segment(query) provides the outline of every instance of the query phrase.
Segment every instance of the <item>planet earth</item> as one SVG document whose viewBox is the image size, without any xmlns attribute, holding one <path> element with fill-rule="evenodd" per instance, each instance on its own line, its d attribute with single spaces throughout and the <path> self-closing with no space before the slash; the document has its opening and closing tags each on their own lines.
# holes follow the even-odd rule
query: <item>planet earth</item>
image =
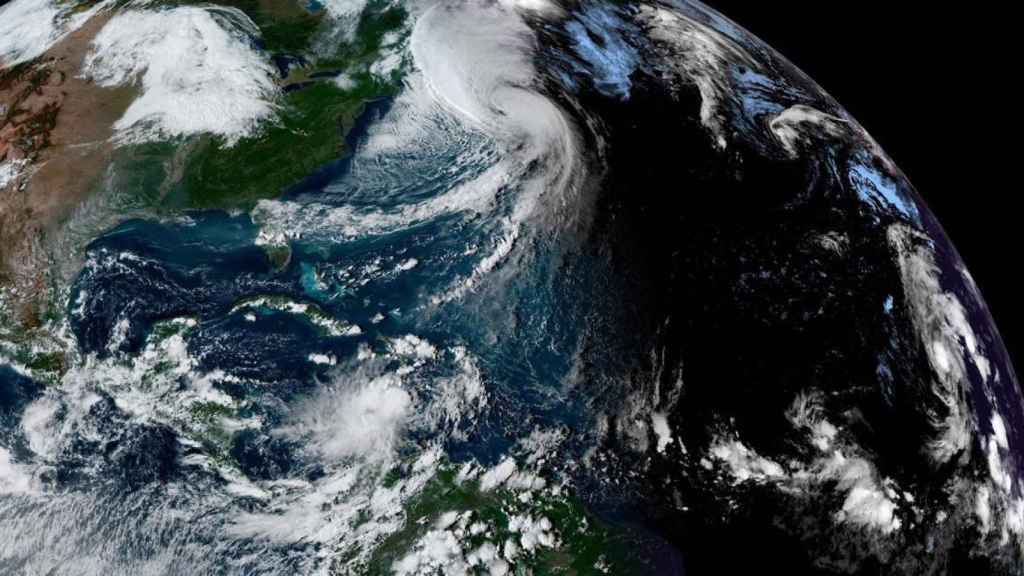
<svg viewBox="0 0 1024 576">
<path fill-rule="evenodd" d="M 12 0 L 0 5 L 0 573 L 64 575 L 479 574 L 817 574 L 1024 574 L 1024 402 L 1014 370 L 979 290 L 938 222 L 898 167 L 840 105 L 778 53 L 714 10 L 694 0 L 409 0 Z"/>
</svg>

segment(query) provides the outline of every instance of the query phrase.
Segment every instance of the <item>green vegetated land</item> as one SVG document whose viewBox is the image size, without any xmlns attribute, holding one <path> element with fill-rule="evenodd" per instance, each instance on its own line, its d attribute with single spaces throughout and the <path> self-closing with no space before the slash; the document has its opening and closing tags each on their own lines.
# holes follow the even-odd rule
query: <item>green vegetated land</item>
<svg viewBox="0 0 1024 576">
<path fill-rule="evenodd" d="M 399 72 L 387 78 L 371 75 L 369 68 L 383 56 L 387 34 L 401 31 L 407 19 L 406 11 L 387 0 L 371 0 L 358 21 L 350 41 L 338 40 L 337 48 L 325 52 L 321 46 L 331 30 L 330 16 L 320 9 L 304 7 L 301 0 L 216 0 L 217 5 L 236 8 L 246 13 L 261 30 L 260 47 L 270 55 L 296 58 L 302 62 L 281 85 L 302 84 L 300 89 L 284 92 L 277 103 L 276 119 L 263 126 L 258 134 L 229 146 L 221 139 L 209 136 L 174 142 L 147 143 L 115 149 L 112 168 L 106 175 L 124 195 L 113 202 L 127 213 L 137 214 L 154 209 L 173 212 L 197 208 L 248 209 L 259 199 L 275 197 L 332 160 L 345 155 L 345 136 L 368 102 L 396 93 L 401 80 Z M 43 381 L 58 382 L 67 365 L 58 344 L 32 330 L 33 326 L 0 327 L 0 339 L 10 343 L 7 352 Z M 26 96 L 47 78 L 36 60 L 0 71 L 0 88 L 9 87 L 15 82 L 30 78 Z M 55 304 L 46 308 L 48 316 L 42 321 L 57 321 L 63 307 Z M 318 73 L 344 73 L 349 82 L 338 84 L 333 77 L 313 77 Z M 189 0 L 164 0 L 163 6 L 194 4 Z M 74 4 L 79 11 L 96 5 L 94 0 Z M 0 110 L 0 122 L 14 112 Z M 0 320 L 8 320 L 7 310 L 0 310 Z M 44 120 L 53 123 L 52 113 Z"/>
<path fill-rule="evenodd" d="M 510 527 L 510 517 L 517 514 L 528 515 L 535 519 L 547 518 L 558 544 L 552 548 L 540 546 L 533 550 L 522 549 L 516 560 L 515 574 L 560 574 L 580 576 L 605 574 L 612 570 L 618 574 L 639 574 L 638 567 L 626 558 L 624 541 L 614 531 L 586 512 L 581 503 L 569 494 L 554 495 L 541 491 L 524 500 L 515 491 L 504 488 L 489 491 L 481 490 L 479 480 L 458 481 L 456 468 L 449 463 L 443 466 L 420 494 L 409 504 L 405 527 L 385 539 L 374 551 L 366 570 L 370 574 L 391 574 L 394 563 L 413 550 L 418 540 L 434 527 L 438 519 L 447 512 L 467 513 L 472 523 L 482 523 L 487 529 L 478 533 L 468 535 L 462 544 L 465 549 L 471 550 L 490 542 L 501 548 L 507 540 L 520 545 L 520 534 Z M 342 568 L 347 559 L 341 556 L 336 563 L 338 568 Z M 480 566 L 476 574 L 485 568 Z"/>
<path fill-rule="evenodd" d="M 310 57 L 308 53 L 317 32 L 329 17 L 320 12 L 308 12 L 290 0 L 229 0 L 227 4 L 242 9 L 261 27 L 265 49 L 272 54 L 309 57 L 309 63 L 292 71 L 283 83 L 294 88 L 285 93 L 278 104 L 277 119 L 261 128 L 258 134 L 229 145 L 220 138 L 204 137 L 196 146 L 187 164 L 182 180 L 167 200 L 168 208 L 248 208 L 260 199 L 275 197 L 325 164 L 345 154 L 345 136 L 364 109 L 367 102 L 393 94 L 398 88 L 399 77 L 383 78 L 370 74 L 369 67 L 381 57 L 386 34 L 401 29 L 406 19 L 405 10 L 382 1 L 370 3 L 358 22 L 353 39 L 326 56 Z M 329 77 L 313 77 L 318 73 L 343 73 L 349 81 L 344 87 Z"/>
</svg>

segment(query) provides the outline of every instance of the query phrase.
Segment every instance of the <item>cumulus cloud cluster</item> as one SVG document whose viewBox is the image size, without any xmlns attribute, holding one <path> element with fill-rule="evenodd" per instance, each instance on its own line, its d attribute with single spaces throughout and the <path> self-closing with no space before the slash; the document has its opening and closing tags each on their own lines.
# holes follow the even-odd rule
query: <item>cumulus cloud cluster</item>
<svg viewBox="0 0 1024 576">
<path fill-rule="evenodd" d="M 85 74 L 104 86 L 136 85 L 141 92 L 115 126 L 121 141 L 133 143 L 205 133 L 221 136 L 230 143 L 253 133 L 259 122 L 271 117 L 274 111 L 272 101 L 276 93 L 275 72 L 265 57 L 255 46 L 253 40 L 259 32 L 246 15 L 235 9 L 211 7 L 177 7 L 169 10 L 130 10 L 116 15 L 99 33 L 85 62 Z"/>
</svg>

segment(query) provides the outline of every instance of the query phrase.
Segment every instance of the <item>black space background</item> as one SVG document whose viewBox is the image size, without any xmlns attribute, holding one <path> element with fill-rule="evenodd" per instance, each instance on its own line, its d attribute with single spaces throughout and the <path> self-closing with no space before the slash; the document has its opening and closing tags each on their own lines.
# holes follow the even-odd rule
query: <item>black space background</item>
<svg viewBox="0 0 1024 576">
<path fill-rule="evenodd" d="M 1024 305 L 1019 300 L 1018 277 L 1022 276 L 1019 232 L 1023 227 L 1017 208 L 1020 184 L 1016 176 L 1024 165 L 1018 154 L 1020 89 L 1013 84 L 1022 35 L 1008 9 L 992 3 L 954 4 L 891 0 L 831 1 L 704 0 L 776 49 L 821 85 L 864 126 L 908 176 L 948 232 L 985 297 L 1017 369 L 1024 370 Z"/>
</svg>

